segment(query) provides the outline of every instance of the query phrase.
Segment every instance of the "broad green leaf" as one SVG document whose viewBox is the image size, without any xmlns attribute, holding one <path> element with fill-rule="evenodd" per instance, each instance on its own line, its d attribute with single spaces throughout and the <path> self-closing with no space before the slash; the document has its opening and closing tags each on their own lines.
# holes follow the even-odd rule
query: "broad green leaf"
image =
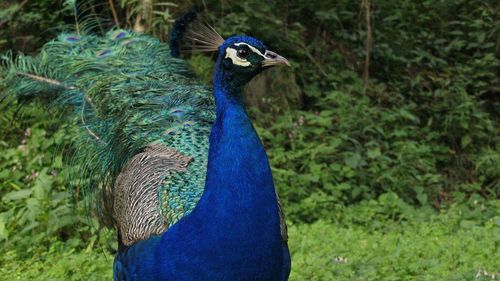
<svg viewBox="0 0 500 281">
<path fill-rule="evenodd" d="M 2 198 L 3 201 L 14 201 L 28 198 L 32 194 L 33 190 L 29 189 L 21 189 L 23 190 L 13 191 L 12 191 L 4 195 Z"/>
</svg>

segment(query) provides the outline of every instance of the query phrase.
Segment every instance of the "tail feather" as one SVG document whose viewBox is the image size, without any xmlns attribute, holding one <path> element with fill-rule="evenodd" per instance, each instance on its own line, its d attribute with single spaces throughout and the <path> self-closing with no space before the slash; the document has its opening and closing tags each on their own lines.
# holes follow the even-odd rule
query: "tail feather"
<svg viewBox="0 0 500 281">
<path fill-rule="evenodd" d="M 115 179 L 129 159 L 152 144 L 158 143 L 176 149 L 185 155 L 205 154 L 207 144 L 193 146 L 194 139 L 184 139 L 175 137 L 186 128 L 206 138 L 214 115 L 214 104 L 210 89 L 196 81 L 185 63 L 171 56 L 169 48 L 154 38 L 122 30 L 113 30 L 102 36 L 75 34 L 62 34 L 57 39 L 46 44 L 37 57 L 20 56 L 14 60 L 10 55 L 3 56 L 3 64 L 0 74 L 0 85 L 6 88 L 0 95 L 7 99 L 39 99 L 55 107 L 72 108 L 67 116 L 69 122 L 77 123 L 82 129 L 75 141 L 76 153 L 71 161 L 80 168 L 81 185 L 88 195 L 90 208 L 101 214 L 104 222 L 108 225 L 112 223 L 111 213 L 113 201 L 112 189 Z M 186 173 L 186 177 L 203 178 L 204 162 L 199 160 L 192 165 L 192 174 Z M 197 146 L 199 152 L 189 151 Z"/>
</svg>

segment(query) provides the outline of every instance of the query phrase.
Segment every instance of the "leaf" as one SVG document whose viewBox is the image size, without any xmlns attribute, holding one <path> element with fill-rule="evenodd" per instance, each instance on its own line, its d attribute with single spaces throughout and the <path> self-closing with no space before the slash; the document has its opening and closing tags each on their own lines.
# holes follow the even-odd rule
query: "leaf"
<svg viewBox="0 0 500 281">
<path fill-rule="evenodd" d="M 492 218 L 493 222 L 496 226 L 500 227 L 500 216 L 496 216 Z"/>
<path fill-rule="evenodd" d="M 361 161 L 361 155 L 358 153 L 352 153 L 350 156 L 345 159 L 345 164 L 354 169 L 354 168 L 358 167 Z"/>
<path fill-rule="evenodd" d="M 466 135 L 461 138 L 461 147 L 464 148 L 468 146 L 472 141 L 471 137 L 468 135 Z"/>
<path fill-rule="evenodd" d="M 13 191 L 8 193 L 3 196 L 2 200 L 5 201 L 15 201 L 27 198 L 32 194 L 32 190 L 30 189 L 21 189 L 23 190 Z"/>
<path fill-rule="evenodd" d="M 3 216 L 0 215 L 0 241 L 8 238 L 8 233 L 9 233 L 6 227 L 6 221 Z"/>
<path fill-rule="evenodd" d="M 400 109 L 400 111 L 399 112 L 402 117 L 408 120 L 414 121 L 415 122 L 419 122 L 418 117 L 417 117 L 408 111 L 404 109 Z"/>
<path fill-rule="evenodd" d="M 471 220 L 462 220 L 460 223 L 460 227 L 467 229 L 474 227 L 476 224 L 476 222 Z"/>
<path fill-rule="evenodd" d="M 416 197 L 417 197 L 417 199 L 421 205 L 426 205 L 428 200 L 428 198 L 426 194 L 424 193 L 418 193 Z"/>
<path fill-rule="evenodd" d="M 379 147 L 375 147 L 377 148 L 369 149 L 367 152 L 367 157 L 371 159 L 377 158 L 377 157 L 381 156 L 381 152 Z"/>
</svg>

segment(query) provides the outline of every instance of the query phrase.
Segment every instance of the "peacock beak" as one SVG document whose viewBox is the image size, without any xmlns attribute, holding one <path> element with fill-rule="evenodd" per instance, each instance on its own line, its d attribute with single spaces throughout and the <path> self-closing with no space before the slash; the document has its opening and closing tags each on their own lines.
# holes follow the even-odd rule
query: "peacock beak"
<svg viewBox="0 0 500 281">
<path fill-rule="evenodd" d="M 289 67 L 291 66 L 288 60 L 285 58 L 279 55 L 274 52 L 267 50 L 266 49 L 265 55 L 264 53 L 265 58 L 262 62 L 262 66 L 268 66 L 285 65 Z"/>
</svg>

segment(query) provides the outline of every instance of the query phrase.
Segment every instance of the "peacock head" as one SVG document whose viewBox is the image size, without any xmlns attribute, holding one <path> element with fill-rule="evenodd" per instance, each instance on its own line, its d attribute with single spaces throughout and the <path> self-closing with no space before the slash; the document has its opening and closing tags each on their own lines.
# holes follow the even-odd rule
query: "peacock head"
<svg viewBox="0 0 500 281">
<path fill-rule="evenodd" d="M 287 59 L 270 50 L 259 40 L 248 36 L 234 36 L 225 40 L 223 44 L 218 49 L 218 53 L 217 66 L 219 71 L 223 71 L 225 75 L 237 84 L 243 85 L 250 81 L 254 76 L 266 69 L 276 66 L 291 66 Z"/>
<path fill-rule="evenodd" d="M 211 52 L 215 51 L 218 53 L 215 77 L 224 79 L 234 86 L 239 87 L 243 86 L 248 82 L 256 75 L 264 70 L 274 66 L 283 65 L 290 66 L 288 60 L 281 56 L 267 49 L 265 45 L 259 40 L 248 36 L 233 36 L 225 39 L 221 36 L 197 14 L 196 10 L 193 10 L 176 21 L 170 36 L 170 48 L 173 56 L 178 56 L 180 52 L 184 50 L 193 52 Z"/>
</svg>

